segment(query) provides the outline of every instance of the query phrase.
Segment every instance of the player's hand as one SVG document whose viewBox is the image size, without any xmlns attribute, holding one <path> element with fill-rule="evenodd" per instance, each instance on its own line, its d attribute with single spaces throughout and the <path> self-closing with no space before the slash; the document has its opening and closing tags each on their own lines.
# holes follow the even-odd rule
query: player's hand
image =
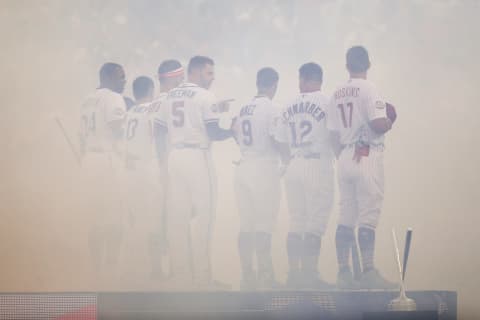
<svg viewBox="0 0 480 320">
<path fill-rule="evenodd" d="M 393 124 L 395 121 L 397 117 L 397 115 L 395 107 L 391 104 L 387 102 L 386 105 L 386 110 L 387 116 Z"/>
<path fill-rule="evenodd" d="M 221 100 L 216 103 L 217 109 L 217 111 L 221 113 L 226 112 L 228 112 L 230 108 L 230 103 L 234 101 L 234 99 L 224 99 L 226 100 Z"/>
</svg>

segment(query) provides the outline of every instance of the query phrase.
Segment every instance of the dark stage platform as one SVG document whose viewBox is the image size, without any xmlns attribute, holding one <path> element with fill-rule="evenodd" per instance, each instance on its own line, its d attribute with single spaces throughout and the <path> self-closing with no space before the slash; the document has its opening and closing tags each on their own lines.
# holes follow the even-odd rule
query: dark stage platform
<svg viewBox="0 0 480 320">
<path fill-rule="evenodd" d="M 385 312 L 390 301 L 398 296 L 398 292 L 388 291 L 286 291 L 240 292 L 230 291 L 228 292 L 127 292 L 77 293 L 0 293 L 0 319 L 60 319 L 64 320 L 119 319 L 347 319 L 352 320 L 387 319 L 381 312 Z M 416 300 L 418 313 L 389 314 L 388 319 L 430 319 L 453 320 L 457 318 L 457 293 L 452 291 L 411 291 L 406 294 Z"/>
</svg>

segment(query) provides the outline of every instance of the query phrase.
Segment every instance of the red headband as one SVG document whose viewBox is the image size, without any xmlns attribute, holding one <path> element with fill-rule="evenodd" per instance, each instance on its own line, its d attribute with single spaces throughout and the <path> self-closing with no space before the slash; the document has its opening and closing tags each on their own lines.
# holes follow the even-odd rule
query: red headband
<svg viewBox="0 0 480 320">
<path fill-rule="evenodd" d="M 183 75 L 184 71 L 183 67 L 181 67 L 179 68 L 168 72 L 162 73 L 159 74 L 160 77 L 165 78 L 177 77 L 178 76 Z"/>
</svg>

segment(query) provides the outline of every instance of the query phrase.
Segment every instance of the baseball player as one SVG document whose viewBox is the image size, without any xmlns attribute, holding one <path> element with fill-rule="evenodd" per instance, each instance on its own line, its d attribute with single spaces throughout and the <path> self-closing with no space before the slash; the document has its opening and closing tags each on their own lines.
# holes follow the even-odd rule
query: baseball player
<svg viewBox="0 0 480 320">
<path fill-rule="evenodd" d="M 126 236 L 127 252 L 126 256 L 128 275 L 137 281 L 149 271 L 143 269 L 146 264 L 145 258 L 149 256 L 152 267 L 151 276 L 157 278 L 162 278 L 161 259 L 161 254 L 152 248 L 151 235 L 160 231 L 161 213 L 162 209 L 161 194 L 158 173 L 158 164 L 153 141 L 151 114 L 152 114 L 152 102 L 154 91 L 154 85 L 153 80 L 145 76 L 140 76 L 133 81 L 133 91 L 135 99 L 135 105 L 127 112 L 125 136 L 125 162 L 126 194 L 129 210 L 129 231 Z"/>
<path fill-rule="evenodd" d="M 265 288 L 277 287 L 275 279 L 271 253 L 271 237 L 279 208 L 280 192 L 279 156 L 273 136 L 278 112 L 272 104 L 272 100 L 276 93 L 279 76 L 273 68 L 264 68 L 258 71 L 256 82 L 258 93 L 251 101 L 243 106 L 238 114 L 234 119 L 233 129 L 235 138 L 240 148 L 242 157 L 235 171 L 235 190 L 240 217 L 240 231 L 238 237 L 238 247 L 242 271 L 242 277 L 241 288 L 245 290 L 255 289 L 256 287 Z M 253 267 L 254 255 L 256 255 L 257 267 L 257 276 Z"/>
<path fill-rule="evenodd" d="M 384 279 L 374 265 L 375 231 L 380 215 L 384 194 L 384 177 L 383 164 L 384 134 L 391 129 L 392 123 L 396 118 L 388 118 L 386 104 L 373 84 L 367 80 L 367 72 L 370 66 L 368 52 L 364 47 L 356 46 L 348 50 L 346 56 L 346 66 L 351 78 L 346 83 L 338 87 L 331 100 L 328 122 L 329 129 L 336 132 L 334 136 L 338 161 L 338 179 L 340 194 L 340 215 L 336 235 L 336 246 L 339 269 L 337 279 L 337 286 L 344 289 L 361 288 L 387 289 L 396 287 L 396 285 Z M 356 240 L 354 231 L 358 226 L 358 241 L 363 272 L 358 283 L 353 278 L 349 263 L 351 249 Z M 394 107 L 388 107 L 392 112 Z"/>
<path fill-rule="evenodd" d="M 168 159 L 167 235 L 171 265 L 172 279 L 174 284 L 182 288 L 193 284 L 200 288 L 211 288 L 214 283 L 211 276 L 210 253 L 210 242 L 214 219 L 216 190 L 216 180 L 210 152 L 210 145 L 212 140 L 223 140 L 231 136 L 231 129 L 225 130 L 219 127 L 219 111 L 227 106 L 218 103 L 214 95 L 208 90 L 214 78 L 214 61 L 208 57 L 196 56 L 190 59 L 188 67 L 188 82 L 170 91 L 166 99 L 166 117 L 162 121 L 168 132 L 170 147 Z M 189 258 L 190 245 L 192 252 L 192 264 Z"/>
<path fill-rule="evenodd" d="M 94 224 L 89 233 L 89 246 L 95 270 L 104 277 L 115 273 L 114 267 L 117 262 L 122 236 L 122 213 L 124 209 L 121 205 L 118 181 L 114 167 L 115 161 L 119 161 L 118 148 L 123 136 L 123 127 L 125 116 L 125 103 L 121 94 L 125 85 L 125 74 L 123 68 L 115 63 L 105 63 L 100 70 L 100 87 L 86 99 L 81 108 L 81 122 L 79 134 L 82 157 L 82 165 L 85 169 L 85 175 L 88 185 L 88 202 L 95 213 Z"/>
<path fill-rule="evenodd" d="M 158 163 L 158 169 L 160 185 L 160 193 L 157 202 L 161 209 L 161 215 L 159 219 L 160 227 L 157 231 L 150 234 L 149 239 L 150 253 L 152 261 L 152 266 L 153 274 L 162 277 L 162 252 L 165 253 L 166 246 L 166 204 L 167 182 L 167 165 L 166 156 L 168 149 L 168 142 L 165 135 L 165 123 L 163 121 L 166 112 L 165 101 L 169 91 L 178 86 L 184 81 L 184 71 L 182 65 L 176 60 L 164 60 L 158 68 L 158 76 L 160 93 L 152 103 L 151 108 L 151 120 L 153 124 L 153 136 L 156 156 Z"/>
<path fill-rule="evenodd" d="M 287 237 L 287 249 L 289 269 L 287 285 L 293 287 L 303 287 L 321 289 L 330 289 L 331 285 L 322 280 L 317 271 L 321 245 L 321 238 L 326 229 L 332 206 L 334 188 L 333 181 L 333 154 L 326 125 L 328 99 L 321 91 L 323 72 L 321 67 L 314 62 L 302 65 L 299 70 L 299 82 L 300 94 L 283 109 L 280 115 L 281 119 L 276 138 L 280 142 L 288 144 L 291 158 L 285 174 L 285 181 L 286 193 L 290 218 L 290 228 Z"/>
</svg>

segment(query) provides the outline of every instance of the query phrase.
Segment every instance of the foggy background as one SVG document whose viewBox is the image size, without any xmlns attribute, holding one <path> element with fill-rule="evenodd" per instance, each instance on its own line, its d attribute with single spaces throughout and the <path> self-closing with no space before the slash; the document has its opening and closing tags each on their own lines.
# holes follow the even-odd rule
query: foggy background
<svg viewBox="0 0 480 320">
<path fill-rule="evenodd" d="M 249 100 L 255 93 L 255 72 L 266 65 L 276 68 L 281 74 L 276 102 L 279 106 L 298 92 L 298 67 L 305 62 L 315 61 L 324 68 L 324 92 L 330 95 L 338 84 L 347 79 L 344 57 L 347 47 L 360 44 L 369 49 L 372 65 L 369 76 L 384 96 L 397 107 L 398 119 L 392 131 L 387 134 L 385 155 L 386 195 L 377 237 L 376 261 L 379 268 L 390 279 L 397 280 L 390 228 L 395 227 L 402 246 L 405 228 L 412 227 L 414 232 L 406 286 L 410 290 L 458 290 L 460 320 L 480 313 L 477 305 L 480 263 L 479 225 L 480 176 L 478 166 L 480 159 L 479 109 L 480 1 L 378 1 L 285 1 L 209 1 L 205 0 L 177 1 L 6 1 L 0 2 L 0 72 L 1 77 L 0 150 L 0 291 L 82 291 L 105 290 L 92 281 L 86 239 L 89 223 L 95 214 L 87 211 L 81 178 L 82 174 L 53 120 L 54 114 L 61 117 L 71 135 L 75 134 L 79 104 L 98 84 L 98 68 L 108 60 L 124 65 L 128 82 L 125 94 L 131 96 L 131 83 L 139 74 L 155 77 L 158 66 L 163 59 L 176 58 L 186 64 L 192 55 L 209 55 L 216 61 L 216 77 L 212 89 L 219 98 L 235 98 L 234 108 Z M 214 144 L 213 151 L 218 175 L 219 197 L 212 256 L 215 278 L 238 287 L 240 270 L 236 246 L 238 219 L 233 190 L 233 160 L 238 160 L 239 154 L 233 140 Z M 274 259 L 278 280 L 285 281 L 287 269 L 285 238 L 288 226 L 286 206 L 284 198 L 273 243 Z M 334 243 L 339 194 L 323 244 L 320 266 L 326 280 L 334 282 L 337 270 Z M 125 287 L 124 290 L 153 290 L 147 287 Z"/>
</svg>

